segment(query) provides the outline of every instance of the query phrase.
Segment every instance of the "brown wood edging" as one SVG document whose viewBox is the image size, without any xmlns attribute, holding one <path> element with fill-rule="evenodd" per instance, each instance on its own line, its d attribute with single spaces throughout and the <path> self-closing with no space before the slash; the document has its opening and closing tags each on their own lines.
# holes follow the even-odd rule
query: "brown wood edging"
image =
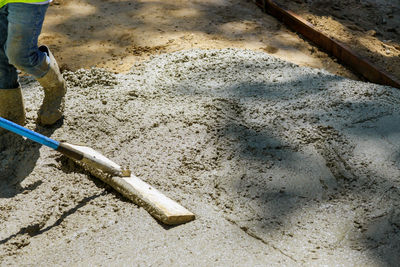
<svg viewBox="0 0 400 267">
<path fill-rule="evenodd" d="M 299 33 L 322 49 L 335 57 L 354 71 L 360 74 L 369 81 L 375 83 L 400 88 L 400 81 L 384 71 L 380 70 L 367 60 L 359 56 L 349 48 L 343 44 L 327 36 L 316 29 L 311 23 L 292 12 L 284 9 L 271 0 L 254 0 L 257 5 L 262 8 L 263 11 L 270 14 L 286 24 L 291 29 Z"/>
</svg>

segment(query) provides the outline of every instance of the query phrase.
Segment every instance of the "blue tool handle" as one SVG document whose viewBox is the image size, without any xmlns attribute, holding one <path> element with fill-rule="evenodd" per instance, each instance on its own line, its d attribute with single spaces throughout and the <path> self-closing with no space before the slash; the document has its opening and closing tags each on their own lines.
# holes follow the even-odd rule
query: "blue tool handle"
<svg viewBox="0 0 400 267">
<path fill-rule="evenodd" d="M 15 123 L 0 117 L 0 127 L 1 127 L 14 133 L 25 137 L 31 140 L 56 150 L 58 149 L 60 144 L 59 142 L 49 138 L 45 136 L 30 130 Z"/>
</svg>

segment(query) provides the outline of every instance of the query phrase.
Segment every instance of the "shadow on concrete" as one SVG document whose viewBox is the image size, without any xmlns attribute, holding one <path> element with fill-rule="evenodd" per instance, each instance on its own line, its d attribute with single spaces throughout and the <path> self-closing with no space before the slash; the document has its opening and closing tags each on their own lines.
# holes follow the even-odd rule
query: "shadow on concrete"
<svg viewBox="0 0 400 267">
<path fill-rule="evenodd" d="M 11 198 L 18 194 L 25 192 L 34 190 L 44 182 L 41 179 L 31 184 L 23 187 L 19 184 L 32 172 L 35 167 L 40 156 L 40 149 L 42 145 L 10 132 L 0 136 L 0 167 L 1 171 L 0 176 L 0 198 Z M 44 127 L 37 125 L 34 131 L 47 136 L 51 136 L 55 130 L 63 124 L 62 120 L 51 127 Z"/>
<path fill-rule="evenodd" d="M 73 214 L 79 209 L 83 207 L 91 201 L 107 193 L 106 192 L 105 190 L 104 192 L 88 197 L 83 198 L 76 206 L 64 212 L 63 213 L 53 224 L 46 227 L 47 228 L 42 228 L 46 223 L 46 221 L 45 221 L 31 225 L 21 228 L 17 233 L 13 234 L 6 238 L 2 240 L 0 240 L 0 245 L 6 244 L 6 243 L 20 235 L 28 234 L 31 237 L 37 236 L 41 234 L 45 233 L 55 227 L 60 225 L 67 217 Z"/>
<path fill-rule="evenodd" d="M 251 221 L 256 230 L 252 234 L 259 232 L 259 239 L 281 230 L 286 225 L 290 225 L 293 216 L 298 216 L 298 210 L 313 209 L 325 205 L 335 205 L 351 201 L 358 215 L 348 214 L 348 224 L 352 249 L 367 251 L 380 262 L 394 267 L 400 260 L 400 227 L 399 160 L 400 148 L 396 137 L 400 136 L 400 118 L 394 103 L 388 102 L 386 96 L 390 95 L 390 89 L 379 94 L 364 92 L 352 89 L 353 84 L 348 84 L 349 91 L 335 92 L 337 85 L 347 82 L 344 78 L 322 74 L 309 74 L 288 80 L 278 79 L 274 82 L 262 81 L 255 81 L 248 70 L 254 63 L 243 60 L 236 63 L 240 73 L 248 73 L 249 81 L 217 85 L 218 90 L 212 91 L 209 87 L 201 88 L 190 86 L 190 81 L 201 81 L 202 77 L 213 77 L 218 70 L 210 69 L 210 75 L 182 73 L 187 78 L 176 85 L 176 94 L 188 97 L 201 95 L 213 98 L 214 110 L 210 120 L 214 120 L 214 131 L 218 133 L 216 143 L 219 151 L 225 152 L 238 161 L 227 166 L 224 158 L 219 163 L 219 168 L 232 169 L 232 173 L 221 171 L 222 175 L 231 177 L 230 183 L 221 182 L 222 176 L 214 175 L 215 195 L 225 194 L 225 199 L 237 198 L 221 208 L 240 221 Z M 236 201 L 249 208 L 249 213 L 235 214 Z M 273 70 L 263 69 L 270 76 L 274 75 Z M 316 97 L 321 99 L 321 103 L 310 101 Z M 376 143 L 376 148 L 369 146 L 367 142 Z M 396 152 L 392 155 L 385 154 L 392 149 Z M 238 169 L 237 165 L 241 165 L 241 173 L 237 174 Z M 380 165 L 380 156 L 384 162 Z M 380 203 L 375 202 L 383 197 Z"/>
</svg>

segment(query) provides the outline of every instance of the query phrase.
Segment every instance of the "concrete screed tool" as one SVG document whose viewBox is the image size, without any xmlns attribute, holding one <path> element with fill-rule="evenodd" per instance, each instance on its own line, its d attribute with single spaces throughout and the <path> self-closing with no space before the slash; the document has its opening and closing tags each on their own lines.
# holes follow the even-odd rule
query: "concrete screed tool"
<svg viewBox="0 0 400 267">
<path fill-rule="evenodd" d="M 88 147 L 69 144 L 64 142 L 62 143 L 30 130 L 26 128 L 0 117 L 0 127 L 27 138 L 31 140 L 51 148 L 61 153 L 70 158 L 83 167 L 95 176 L 111 186 L 123 195 L 148 211 L 154 217 L 164 223 L 170 225 L 175 225 L 185 223 L 195 219 L 195 215 L 148 184 L 144 182 L 133 174 L 128 170 L 123 168 L 98 152 Z"/>
</svg>

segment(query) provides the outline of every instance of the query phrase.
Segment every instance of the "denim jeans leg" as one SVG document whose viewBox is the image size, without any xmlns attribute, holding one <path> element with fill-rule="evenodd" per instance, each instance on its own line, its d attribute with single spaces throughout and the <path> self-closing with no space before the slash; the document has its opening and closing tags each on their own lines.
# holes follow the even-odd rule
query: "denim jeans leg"
<svg viewBox="0 0 400 267">
<path fill-rule="evenodd" d="M 8 22 L 8 34 L 5 46 L 5 51 L 10 63 L 19 69 L 30 74 L 36 78 L 41 78 L 48 72 L 49 66 L 46 53 L 39 51 L 37 43 L 42 27 L 48 4 L 42 5 L 37 5 L 21 3 L 8 3 L 8 14 L 7 18 Z"/>
<path fill-rule="evenodd" d="M 8 8 L 7 5 L 0 8 L 0 89 L 13 89 L 19 86 L 18 82 L 18 78 L 17 71 L 15 67 L 9 63 L 8 58 L 5 51 L 5 46 L 8 34 L 8 21 L 7 16 L 8 12 L 7 10 Z"/>
</svg>

